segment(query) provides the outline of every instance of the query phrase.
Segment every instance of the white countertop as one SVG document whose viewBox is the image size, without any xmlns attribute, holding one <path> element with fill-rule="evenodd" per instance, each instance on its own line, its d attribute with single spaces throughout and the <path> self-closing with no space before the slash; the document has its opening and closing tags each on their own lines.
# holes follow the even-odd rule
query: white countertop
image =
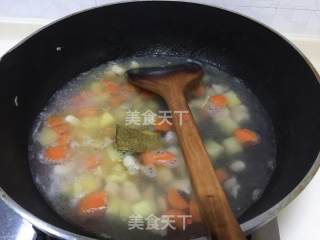
<svg viewBox="0 0 320 240">
<path fill-rule="evenodd" d="M 318 238 L 320 230 L 318 225 L 320 220 L 320 172 L 318 172 L 311 182 L 301 194 L 288 206 L 282 210 L 278 218 L 279 228 L 281 240 L 315 240 Z M 9 49 L 28 35 L 48 23 L 48 20 L 20 19 L 0 19 L 0 56 L 4 54 Z M 297 35 L 296 36 L 283 34 L 291 41 L 306 55 L 320 73 L 320 39 Z"/>
</svg>

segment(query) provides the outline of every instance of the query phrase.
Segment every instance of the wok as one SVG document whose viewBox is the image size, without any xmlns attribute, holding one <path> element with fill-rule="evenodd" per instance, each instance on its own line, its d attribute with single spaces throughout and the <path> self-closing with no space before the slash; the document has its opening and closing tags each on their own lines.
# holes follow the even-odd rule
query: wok
<svg viewBox="0 0 320 240">
<path fill-rule="evenodd" d="M 88 234 L 81 231 L 59 217 L 46 203 L 33 183 L 28 162 L 28 140 L 33 122 L 54 92 L 80 73 L 98 65 L 115 59 L 135 56 L 154 55 L 180 56 L 208 62 L 229 73 L 244 80 L 245 84 L 254 92 L 271 117 L 276 135 L 277 149 L 277 167 L 261 199 L 246 211 L 239 219 L 242 229 L 248 233 L 264 224 L 276 216 L 278 212 L 300 193 L 318 169 L 320 162 L 318 155 L 320 143 L 320 100 L 319 78 L 306 58 L 285 39 L 265 26 L 243 16 L 221 9 L 193 3 L 157 1 L 153 2 L 134 2 L 111 5 L 85 11 L 60 20 L 41 30 L 19 44 L 2 57 L 0 61 L 1 95 L 0 142 L 1 155 L 0 174 L 1 198 L 12 208 L 29 221 L 37 228 L 52 235 L 67 239 L 82 238 L 91 238 Z"/>
</svg>

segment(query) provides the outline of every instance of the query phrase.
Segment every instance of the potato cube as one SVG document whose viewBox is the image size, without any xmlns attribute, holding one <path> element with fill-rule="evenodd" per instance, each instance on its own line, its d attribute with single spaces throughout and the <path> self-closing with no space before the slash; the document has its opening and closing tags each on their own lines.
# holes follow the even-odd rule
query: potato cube
<svg viewBox="0 0 320 240">
<path fill-rule="evenodd" d="M 228 138 L 223 141 L 223 145 L 225 150 L 227 154 L 233 155 L 234 154 L 239 153 L 244 150 L 243 149 L 242 145 L 233 137 L 230 137 Z"/>
</svg>

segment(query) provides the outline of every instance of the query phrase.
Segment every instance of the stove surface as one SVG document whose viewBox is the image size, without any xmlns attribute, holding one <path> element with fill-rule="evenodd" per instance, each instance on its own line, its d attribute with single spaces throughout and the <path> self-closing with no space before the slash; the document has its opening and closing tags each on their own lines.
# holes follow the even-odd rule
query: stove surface
<svg viewBox="0 0 320 240">
<path fill-rule="evenodd" d="M 36 239 L 36 233 L 31 224 L 22 218 L 9 208 L 8 208 L 4 202 L 0 200 L 0 239 L 3 240 L 31 240 Z"/>
</svg>

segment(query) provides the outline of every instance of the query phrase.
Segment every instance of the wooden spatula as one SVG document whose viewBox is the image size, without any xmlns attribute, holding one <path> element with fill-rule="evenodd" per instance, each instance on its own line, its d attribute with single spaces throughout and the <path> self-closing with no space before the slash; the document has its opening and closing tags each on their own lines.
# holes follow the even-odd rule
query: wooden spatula
<svg viewBox="0 0 320 240">
<path fill-rule="evenodd" d="M 181 114 L 172 114 L 173 122 L 182 150 L 200 209 L 202 217 L 206 224 L 212 238 L 219 240 L 246 240 L 245 236 L 240 227 L 229 205 L 226 197 L 216 175 L 213 167 L 203 143 L 198 130 L 186 101 L 185 95 L 187 91 L 200 82 L 203 75 L 200 65 L 188 62 L 184 64 L 166 67 L 156 67 L 132 69 L 127 72 L 129 82 L 134 85 L 157 94 L 163 97 L 172 113 L 177 112 L 181 113 L 187 112 L 181 122 Z"/>
</svg>

